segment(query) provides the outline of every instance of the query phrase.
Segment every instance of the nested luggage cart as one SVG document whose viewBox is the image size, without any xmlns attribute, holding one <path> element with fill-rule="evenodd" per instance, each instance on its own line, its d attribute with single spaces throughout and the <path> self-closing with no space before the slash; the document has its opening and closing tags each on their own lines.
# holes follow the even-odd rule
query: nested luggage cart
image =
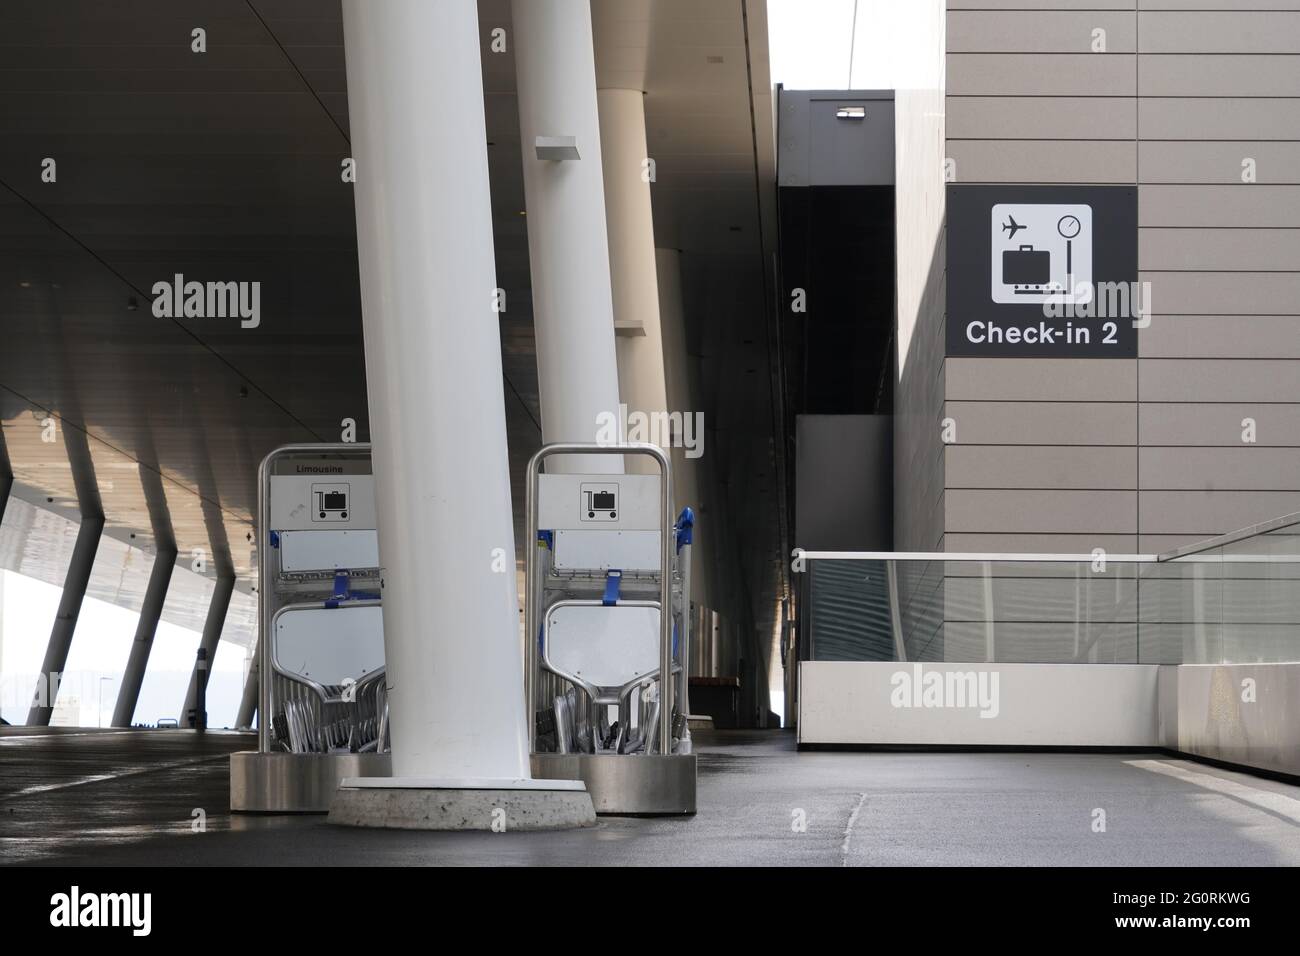
<svg viewBox="0 0 1300 956">
<path fill-rule="evenodd" d="M 325 812 L 343 777 L 388 775 L 390 767 L 378 541 L 369 444 L 291 444 L 274 450 L 260 465 L 257 533 L 259 633 L 255 664 L 259 686 L 259 751 L 231 755 L 231 809 L 246 812 Z"/>
<path fill-rule="evenodd" d="M 658 446 L 638 444 L 613 445 L 563 444 L 546 445 L 531 458 L 527 473 L 525 633 L 527 637 L 526 688 L 534 777 L 584 780 L 599 814 L 686 814 L 695 813 L 696 767 L 687 719 L 690 601 L 690 556 L 694 518 L 688 507 L 674 520 L 670 461 Z M 542 473 L 542 463 L 557 456 L 592 455 L 648 456 L 660 466 L 658 475 Z"/>
</svg>

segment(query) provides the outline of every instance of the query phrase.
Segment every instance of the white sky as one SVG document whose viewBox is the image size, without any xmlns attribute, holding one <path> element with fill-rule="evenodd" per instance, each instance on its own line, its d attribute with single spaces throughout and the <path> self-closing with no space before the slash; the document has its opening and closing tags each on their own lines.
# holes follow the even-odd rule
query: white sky
<svg viewBox="0 0 1300 956">
<path fill-rule="evenodd" d="M 89 597 L 84 598 L 56 705 L 60 705 L 54 723 L 94 727 L 108 726 L 138 621 L 137 612 Z M 8 570 L 0 571 L 3 600 L 0 616 L 0 716 L 17 725 L 25 722 L 62 589 Z M 180 713 L 200 638 L 197 632 L 162 621 L 158 626 L 134 718 L 135 722 L 153 724 L 162 716 L 184 720 Z M 237 645 L 221 641 L 212 664 L 208 688 L 209 726 L 216 727 L 233 726 L 242 690 L 245 651 Z"/>
<path fill-rule="evenodd" d="M 783 83 L 787 89 L 929 89 L 941 86 L 943 63 L 943 0 L 768 0 L 768 25 L 772 83 Z"/>
</svg>

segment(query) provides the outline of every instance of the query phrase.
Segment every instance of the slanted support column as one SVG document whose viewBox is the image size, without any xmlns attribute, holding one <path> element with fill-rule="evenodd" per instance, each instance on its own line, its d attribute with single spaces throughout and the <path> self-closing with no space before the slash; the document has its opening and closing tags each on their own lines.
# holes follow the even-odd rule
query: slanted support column
<svg viewBox="0 0 1300 956">
<path fill-rule="evenodd" d="M 2 429 L 0 429 L 0 522 L 2 522 L 11 493 L 14 480 L 7 453 L 7 448 L 4 438 Z"/>
<path fill-rule="evenodd" d="M 83 599 L 88 584 L 104 523 L 103 516 L 82 516 L 71 560 L 67 571 L 60 601 L 43 660 L 32 705 L 29 711 L 26 723 L 32 726 L 49 726 L 61 679 L 67 660 Z"/>
<path fill-rule="evenodd" d="M 366 364 L 381 563 L 385 570 L 382 595 L 394 776 L 529 778 L 521 683 L 522 665 L 514 575 L 493 571 L 494 554 L 514 555 L 498 316 L 492 309 L 496 284 L 476 4 L 472 0 L 369 2 L 345 0 L 343 7 L 352 139 L 358 173 L 355 192 Z M 433 562 L 438 541 L 456 549 L 457 560 Z"/>
<path fill-rule="evenodd" d="M 543 442 L 595 442 L 604 415 L 617 422 L 619 393 L 601 145 L 589 0 L 512 0 L 512 16 Z M 552 457 L 547 469 L 554 472 L 621 473 L 621 455 Z M 557 138 L 572 145 L 570 149 L 547 148 Z"/>
<path fill-rule="evenodd" d="M 196 709 L 196 729 L 206 729 L 206 699 L 200 702 L 200 688 L 205 690 L 217 649 L 235 584 L 235 577 L 231 574 L 218 577 L 210 602 L 192 674 L 180 713 L 182 722 L 187 721 L 192 709 Z M 196 708 L 202 703 L 201 714 Z"/>
<path fill-rule="evenodd" d="M 477 12 L 474 0 L 387 0 L 383 3 L 343 0 L 350 118 L 357 173 L 355 193 L 368 393 L 381 563 L 384 569 L 383 614 L 394 777 L 437 779 L 453 787 L 458 779 L 490 780 L 505 788 L 530 778 L 525 730 L 499 321 L 493 309 L 495 271 Z M 455 561 L 434 560 L 439 546 L 455 548 Z M 501 555 L 508 556 L 509 573 L 500 572 Z"/>
<path fill-rule="evenodd" d="M 260 677 L 256 642 L 253 656 L 244 685 L 235 725 L 236 729 L 247 729 L 252 728 L 255 715 L 257 714 L 259 701 Z"/>
<path fill-rule="evenodd" d="M 348 97 L 357 180 L 354 187 L 374 482 L 377 509 L 393 777 L 344 779 L 331 804 L 329 821 L 343 825 L 444 829 L 491 829 L 503 810 L 505 829 L 594 824 L 594 807 L 581 782 L 532 780 L 525 723 L 499 321 L 493 308 L 496 286 L 477 8 L 475 0 L 343 0 Z M 454 560 L 435 560 L 440 547 L 455 549 Z"/>
<path fill-rule="evenodd" d="M 150 578 L 139 615 L 136 632 L 121 681 L 111 723 L 112 727 L 129 727 L 134 713 L 177 556 L 175 548 L 159 548 L 151 571 Z"/>
<path fill-rule="evenodd" d="M 616 341 L 619 396 L 627 409 L 632 440 L 653 442 L 668 450 L 673 438 L 659 426 L 669 408 L 666 390 L 650 186 L 652 168 L 646 141 L 644 95 L 640 89 L 603 88 L 598 91 L 598 100 Z M 646 456 L 635 456 L 627 461 L 627 468 L 652 473 L 658 469 Z M 647 434 L 637 434 L 636 427 L 647 421 L 653 426 Z"/>
</svg>

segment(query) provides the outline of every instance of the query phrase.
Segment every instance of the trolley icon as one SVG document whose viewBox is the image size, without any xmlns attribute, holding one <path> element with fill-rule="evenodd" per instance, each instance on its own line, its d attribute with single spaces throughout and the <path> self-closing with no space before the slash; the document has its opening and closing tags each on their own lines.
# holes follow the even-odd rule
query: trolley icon
<svg viewBox="0 0 1300 956">
<path fill-rule="evenodd" d="M 581 521 L 616 521 L 618 508 L 618 486 L 614 484 L 583 483 L 580 488 L 581 494 Z"/>
<path fill-rule="evenodd" d="M 312 508 L 312 520 L 316 522 L 347 522 L 349 514 L 350 485 L 346 483 L 329 484 L 315 483 L 311 486 Z"/>
</svg>

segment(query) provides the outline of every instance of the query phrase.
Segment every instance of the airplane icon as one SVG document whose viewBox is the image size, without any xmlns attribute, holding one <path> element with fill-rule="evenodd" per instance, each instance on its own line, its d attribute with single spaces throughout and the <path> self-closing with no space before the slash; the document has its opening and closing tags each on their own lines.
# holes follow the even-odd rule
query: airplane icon
<svg viewBox="0 0 1300 956">
<path fill-rule="evenodd" d="M 1008 240 L 1014 239 L 1016 232 L 1027 227 L 1017 223 L 1013 217 L 1009 215 L 1007 223 L 1002 224 L 1002 231 L 1009 232 Z"/>
</svg>

